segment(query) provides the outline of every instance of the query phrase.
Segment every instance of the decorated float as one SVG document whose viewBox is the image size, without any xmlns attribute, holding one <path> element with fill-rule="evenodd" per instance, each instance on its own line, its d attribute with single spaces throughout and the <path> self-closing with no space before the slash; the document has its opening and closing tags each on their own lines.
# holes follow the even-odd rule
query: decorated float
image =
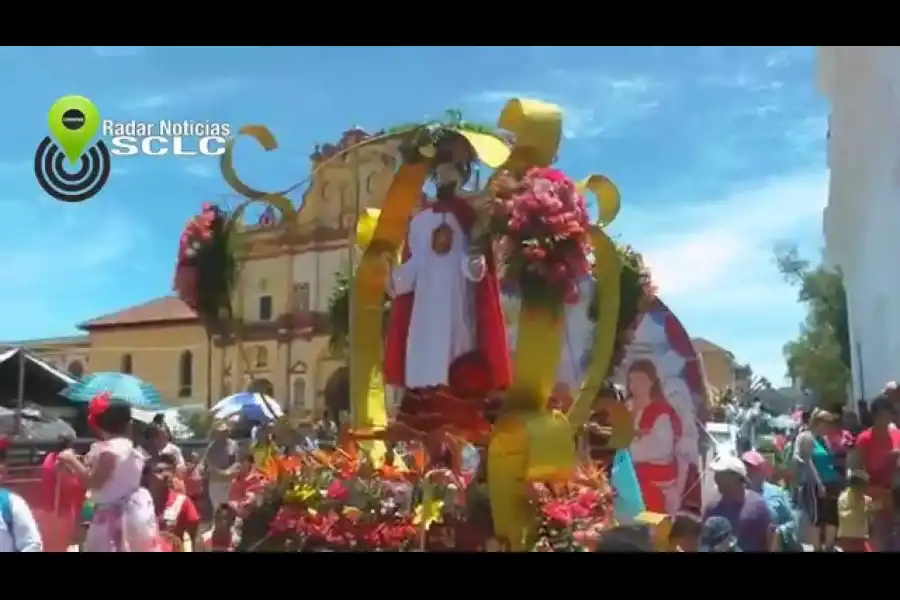
<svg viewBox="0 0 900 600">
<path fill-rule="evenodd" d="M 561 141 L 562 115 L 558 107 L 538 101 L 513 98 L 504 107 L 496 127 L 472 124 L 452 110 L 446 120 L 401 126 L 357 141 L 330 157 L 338 161 L 373 144 L 394 141 L 402 160 L 378 210 L 366 210 L 358 220 L 355 243 L 362 255 L 354 272 L 338 283 L 329 308 L 334 345 L 344 346 L 349 364 L 351 421 L 336 451 L 272 457 L 258 467 L 262 482 L 244 506 L 244 549 L 310 551 L 347 550 L 386 551 L 441 550 L 586 551 L 622 516 L 615 508 L 623 490 L 614 490 L 608 476 L 621 458 L 630 470 L 627 448 L 644 458 L 634 461 L 638 480 L 628 495 L 644 496 L 650 512 L 632 516 L 654 525 L 660 550 L 665 546 L 668 517 L 681 510 L 697 475 L 691 461 L 698 452 L 694 423 L 703 394 L 701 368 L 684 331 L 658 299 L 638 253 L 614 243 L 604 230 L 620 210 L 619 192 L 610 180 L 598 174 L 577 180 L 553 167 Z M 221 162 L 225 180 L 248 200 L 231 215 L 209 204 L 182 234 L 175 288 L 210 326 L 228 326 L 235 278 L 235 224 L 249 202 L 270 203 L 290 227 L 294 210 L 284 194 L 265 194 L 241 184 L 232 167 L 232 141 Z M 270 150 L 278 146 L 267 128 L 251 125 L 240 130 Z M 403 391 L 395 420 L 386 418 L 385 385 Z M 626 383 L 629 405 L 609 385 L 617 377 Z M 599 219 L 591 223 L 585 197 L 594 195 Z M 492 170 L 483 187 L 472 184 L 479 169 Z"/>
</svg>

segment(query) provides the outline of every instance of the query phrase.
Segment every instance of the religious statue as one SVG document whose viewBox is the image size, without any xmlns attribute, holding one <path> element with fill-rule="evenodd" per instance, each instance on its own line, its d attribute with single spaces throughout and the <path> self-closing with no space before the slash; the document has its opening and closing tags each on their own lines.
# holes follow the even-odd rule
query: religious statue
<svg viewBox="0 0 900 600">
<path fill-rule="evenodd" d="M 408 390 L 397 419 L 417 431 L 429 432 L 446 425 L 462 431 L 484 428 L 484 404 L 489 393 L 506 389 L 510 382 L 509 354 L 495 266 L 489 240 L 482 239 L 474 230 L 485 230 L 471 195 L 462 190 L 472 173 L 476 157 L 463 136 L 447 131 L 420 160 L 430 160 L 436 198 L 428 198 L 423 209 L 411 219 L 400 263 L 391 269 L 387 289 L 393 300 L 386 338 L 384 370 L 386 383 Z"/>
</svg>

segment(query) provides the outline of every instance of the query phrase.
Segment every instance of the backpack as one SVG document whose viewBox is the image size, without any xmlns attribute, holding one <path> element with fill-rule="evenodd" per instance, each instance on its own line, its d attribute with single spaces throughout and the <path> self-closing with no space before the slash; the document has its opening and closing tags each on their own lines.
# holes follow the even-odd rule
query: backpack
<svg viewBox="0 0 900 600">
<path fill-rule="evenodd" d="M 4 524 L 13 543 L 14 551 L 18 551 L 16 543 L 13 522 L 13 517 L 9 490 L 5 488 L 0 488 L 0 519 Z"/>
</svg>

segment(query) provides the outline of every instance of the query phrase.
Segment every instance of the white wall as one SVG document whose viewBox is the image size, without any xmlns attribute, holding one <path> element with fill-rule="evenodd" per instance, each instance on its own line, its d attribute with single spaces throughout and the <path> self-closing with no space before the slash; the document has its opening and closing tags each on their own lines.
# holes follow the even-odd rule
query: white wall
<svg viewBox="0 0 900 600">
<path fill-rule="evenodd" d="M 887 380 L 900 379 L 900 258 L 898 254 L 900 233 L 900 89 L 900 47 L 844 47 L 819 47 L 819 88 L 827 95 L 832 107 L 828 160 L 831 176 L 828 205 L 823 215 L 828 260 L 844 271 L 853 351 L 853 398 L 874 396 Z"/>
</svg>

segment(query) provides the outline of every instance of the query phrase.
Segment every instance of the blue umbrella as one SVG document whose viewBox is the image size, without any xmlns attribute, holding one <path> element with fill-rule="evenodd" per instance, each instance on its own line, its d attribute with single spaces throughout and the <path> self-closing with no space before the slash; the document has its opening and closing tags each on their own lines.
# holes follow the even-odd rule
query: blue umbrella
<svg viewBox="0 0 900 600">
<path fill-rule="evenodd" d="M 76 382 L 67 387 L 61 394 L 74 402 L 87 403 L 98 394 L 107 393 L 115 399 L 127 402 L 133 406 L 147 410 L 162 409 L 166 408 L 161 399 L 159 392 L 151 385 L 132 375 L 113 372 L 100 372 L 86 375 Z"/>
<path fill-rule="evenodd" d="M 283 411 L 276 401 L 261 394 L 250 392 L 241 392 L 227 397 L 219 401 L 210 411 L 214 418 L 221 419 L 239 415 L 251 421 L 268 422 L 275 420 L 283 416 Z"/>
</svg>

